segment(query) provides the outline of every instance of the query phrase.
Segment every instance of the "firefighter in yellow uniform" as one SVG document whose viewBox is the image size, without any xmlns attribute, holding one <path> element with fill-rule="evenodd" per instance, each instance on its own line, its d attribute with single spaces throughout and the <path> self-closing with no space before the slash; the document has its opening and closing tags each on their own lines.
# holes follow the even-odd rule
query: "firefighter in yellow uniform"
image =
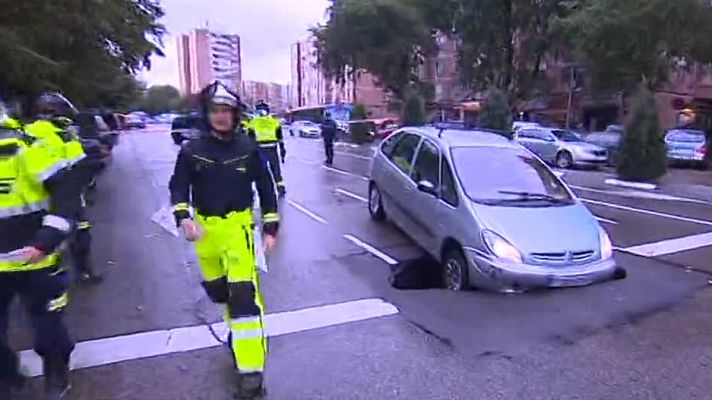
<svg viewBox="0 0 712 400">
<path fill-rule="evenodd" d="M 271 115 L 269 107 L 266 103 L 260 102 L 255 107 L 257 114 L 248 125 L 248 135 L 256 140 L 259 146 L 261 155 L 268 163 L 272 174 L 275 180 L 280 197 L 284 196 L 286 192 L 286 188 L 282 176 L 280 163 L 283 162 L 286 155 L 286 150 L 283 139 L 282 127 L 278 119 Z"/>
<path fill-rule="evenodd" d="M 66 274 L 58 263 L 57 249 L 71 231 L 79 203 L 79 191 L 72 181 L 65 159 L 57 155 L 52 145 L 42 139 L 38 139 L 16 129 L 0 129 L 0 325 L 0 393 L 10 396 L 25 380 L 19 371 L 17 357 L 9 346 L 7 338 L 9 309 L 15 295 L 19 295 L 30 313 L 34 338 L 34 350 L 42 357 L 45 380 L 45 398 L 49 400 L 65 399 L 69 390 L 69 359 L 74 346 L 63 321 L 63 312 L 67 304 L 67 290 Z M 6 121 L 1 126 L 11 127 Z"/>
<path fill-rule="evenodd" d="M 278 227 L 277 199 L 272 178 L 267 165 L 259 155 L 257 145 L 240 131 L 240 98 L 221 84 L 216 82 L 204 89 L 201 95 L 208 132 L 184 145 L 179 153 L 170 183 L 171 202 L 176 220 L 188 240 L 195 241 L 196 251 L 203 277 L 203 286 L 210 300 L 225 307 L 225 319 L 230 331 L 229 342 L 238 372 L 239 394 L 242 398 L 259 397 L 263 392 L 263 375 L 267 347 L 263 324 L 264 306 L 260 290 L 255 255 L 253 204 L 253 182 L 256 186 L 259 197 L 265 242 L 268 249 L 273 246 Z M 192 205 L 194 216 L 189 212 Z"/>
<path fill-rule="evenodd" d="M 91 226 L 87 213 L 84 193 L 88 187 L 92 177 L 87 168 L 82 165 L 82 161 L 86 158 L 80 139 L 75 131 L 76 129 L 73 119 L 78 113 L 75 107 L 62 94 L 49 92 L 41 95 L 36 104 L 39 119 L 23 128 L 27 134 L 46 141 L 52 145 L 58 156 L 65 160 L 68 168 L 72 170 L 72 176 L 76 185 L 80 186 L 81 202 L 81 207 L 75 218 L 76 223 L 70 242 L 69 248 L 78 278 L 80 282 L 98 283 L 100 279 L 94 272 L 89 260 L 91 243 Z"/>
</svg>

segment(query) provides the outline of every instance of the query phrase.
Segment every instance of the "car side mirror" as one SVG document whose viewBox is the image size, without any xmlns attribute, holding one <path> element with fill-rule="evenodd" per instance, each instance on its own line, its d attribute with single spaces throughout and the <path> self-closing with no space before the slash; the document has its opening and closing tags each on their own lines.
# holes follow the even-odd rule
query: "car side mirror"
<svg viewBox="0 0 712 400">
<path fill-rule="evenodd" d="M 437 193 L 435 185 L 431 182 L 424 180 L 422 180 L 418 182 L 417 187 L 419 191 L 429 194 L 433 195 L 437 195 Z"/>
</svg>

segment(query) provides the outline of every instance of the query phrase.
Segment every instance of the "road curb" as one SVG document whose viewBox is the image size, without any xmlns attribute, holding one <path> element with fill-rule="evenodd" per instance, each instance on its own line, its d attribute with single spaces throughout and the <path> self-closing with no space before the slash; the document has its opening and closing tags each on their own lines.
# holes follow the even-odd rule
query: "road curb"
<svg viewBox="0 0 712 400">
<path fill-rule="evenodd" d="M 654 190 L 658 188 L 658 186 L 654 184 L 648 183 L 634 182 L 621 180 L 613 178 L 608 178 L 610 179 L 605 179 L 604 183 L 610 185 L 631 188 L 639 189 L 644 190 Z"/>
</svg>

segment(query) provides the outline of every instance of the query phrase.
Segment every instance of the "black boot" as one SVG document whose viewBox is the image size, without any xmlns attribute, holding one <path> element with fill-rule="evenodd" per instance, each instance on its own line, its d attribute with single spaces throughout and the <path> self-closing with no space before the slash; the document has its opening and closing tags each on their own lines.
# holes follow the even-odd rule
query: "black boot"
<svg viewBox="0 0 712 400">
<path fill-rule="evenodd" d="M 239 391 L 236 397 L 238 399 L 246 400 L 251 399 L 259 399 L 267 393 L 264 387 L 263 373 L 259 373 L 240 374 L 239 379 Z"/>
<path fill-rule="evenodd" d="M 46 400 L 67 400 L 69 395 L 70 386 L 69 381 L 69 357 L 62 357 L 53 356 L 43 358 L 43 361 L 45 397 Z"/>
</svg>

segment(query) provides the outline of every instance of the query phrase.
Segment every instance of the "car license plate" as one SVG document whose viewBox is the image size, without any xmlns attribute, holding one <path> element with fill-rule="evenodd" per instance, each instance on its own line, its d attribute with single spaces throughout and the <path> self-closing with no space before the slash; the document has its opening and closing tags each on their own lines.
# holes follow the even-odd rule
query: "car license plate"
<svg viewBox="0 0 712 400">
<path fill-rule="evenodd" d="M 571 287 L 588 285 L 594 282 L 592 280 L 589 276 L 552 276 L 550 278 L 549 287 Z"/>
</svg>

